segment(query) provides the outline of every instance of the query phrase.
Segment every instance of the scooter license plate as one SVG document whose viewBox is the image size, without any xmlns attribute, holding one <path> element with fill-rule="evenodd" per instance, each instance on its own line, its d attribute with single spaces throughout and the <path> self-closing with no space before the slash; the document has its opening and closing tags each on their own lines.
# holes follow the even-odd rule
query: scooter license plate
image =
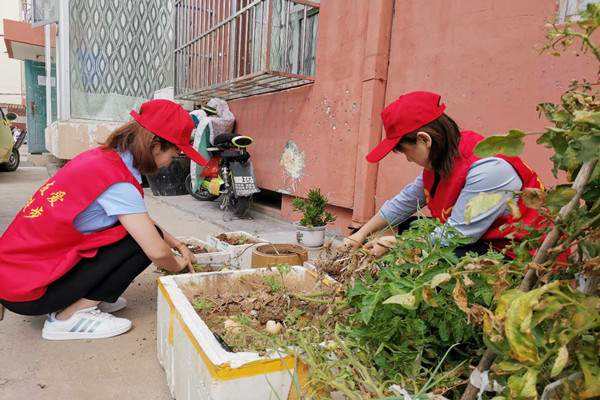
<svg viewBox="0 0 600 400">
<path fill-rule="evenodd" d="M 252 165 L 251 163 L 243 164 L 236 163 L 236 164 L 231 165 L 232 182 L 235 195 L 238 196 L 249 196 L 260 191 L 256 185 Z"/>
</svg>

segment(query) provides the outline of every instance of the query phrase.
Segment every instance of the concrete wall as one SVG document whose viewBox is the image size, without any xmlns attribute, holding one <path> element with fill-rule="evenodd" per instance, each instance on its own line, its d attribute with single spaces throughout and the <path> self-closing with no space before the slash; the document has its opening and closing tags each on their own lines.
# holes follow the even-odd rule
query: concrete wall
<svg viewBox="0 0 600 400">
<path fill-rule="evenodd" d="M 546 125 L 545 119 L 539 119 L 535 107 L 539 102 L 556 101 L 574 77 L 596 80 L 597 63 L 588 56 L 568 54 L 558 57 L 537 53 L 534 47 L 542 41 L 557 8 L 556 0 L 460 0 L 404 1 L 365 0 L 352 3 L 352 8 L 344 2 L 322 2 L 320 13 L 315 84 L 306 87 L 233 101 L 229 103 L 237 119 L 236 131 L 255 137 L 257 142 L 250 148 L 259 186 L 291 195 L 304 196 L 310 188 L 319 187 L 327 194 L 340 216 L 337 227 L 343 229 L 350 223 L 352 212 L 356 223 L 367 220 L 383 202 L 396 194 L 419 174 L 421 168 L 407 162 L 402 155 L 392 154 L 377 165 L 369 165 L 363 157 L 382 137 L 379 113 L 384 104 L 389 104 L 401 94 L 416 90 L 428 90 L 441 94 L 449 115 L 454 118 L 462 129 L 470 129 L 485 135 L 507 133 L 510 128 L 537 132 Z M 548 152 L 535 145 L 532 138 L 522 157 L 537 170 L 547 185 L 555 185 Z M 289 207 L 292 196 L 284 196 L 281 215 L 294 220 Z M 386 33 L 387 19 L 393 14 L 393 21 Z M 367 86 L 372 81 L 381 82 L 382 86 Z M 389 67 L 386 62 L 389 50 Z"/>
<path fill-rule="evenodd" d="M 23 104 L 25 97 L 23 83 L 22 61 L 9 58 L 4 40 L 0 40 L 0 103 Z M 2 8 L 1 16 L 5 19 L 20 20 L 20 0 L 3 0 L 1 4 Z M 4 34 L 1 22 L 0 24 L 0 35 Z"/>
</svg>

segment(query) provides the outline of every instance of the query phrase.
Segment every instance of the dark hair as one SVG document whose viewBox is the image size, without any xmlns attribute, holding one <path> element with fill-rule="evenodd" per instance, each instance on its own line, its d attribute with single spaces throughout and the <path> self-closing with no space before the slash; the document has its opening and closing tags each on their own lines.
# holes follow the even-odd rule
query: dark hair
<svg viewBox="0 0 600 400">
<path fill-rule="evenodd" d="M 439 174 L 441 179 L 448 177 L 453 171 L 455 158 L 460 157 L 459 149 L 460 131 L 456 123 L 449 117 L 445 114 L 442 115 L 430 123 L 403 136 L 400 141 L 393 150 L 396 152 L 402 152 L 402 145 L 407 144 L 414 145 L 417 141 L 417 132 L 427 132 L 432 140 L 429 156 L 429 162 L 434 171 Z"/>
<path fill-rule="evenodd" d="M 176 145 L 154 134 L 139 124 L 137 121 L 133 120 L 121 126 L 112 132 L 105 142 L 100 143 L 103 149 L 113 149 L 119 152 L 130 151 L 133 157 L 133 166 L 142 174 L 155 174 L 159 171 L 152 153 L 152 148 L 155 143 L 159 143 L 161 151 L 167 151 L 172 148 L 176 148 Z"/>
</svg>

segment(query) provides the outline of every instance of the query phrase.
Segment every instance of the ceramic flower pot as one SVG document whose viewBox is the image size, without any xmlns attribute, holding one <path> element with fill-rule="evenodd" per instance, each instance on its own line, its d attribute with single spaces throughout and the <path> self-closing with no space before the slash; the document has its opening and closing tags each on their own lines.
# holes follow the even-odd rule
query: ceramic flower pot
<svg viewBox="0 0 600 400">
<path fill-rule="evenodd" d="M 307 247 L 319 247 L 324 244 L 326 225 L 323 226 L 311 228 L 303 226 L 298 222 L 293 222 L 296 229 L 296 236 L 298 244 Z"/>
</svg>

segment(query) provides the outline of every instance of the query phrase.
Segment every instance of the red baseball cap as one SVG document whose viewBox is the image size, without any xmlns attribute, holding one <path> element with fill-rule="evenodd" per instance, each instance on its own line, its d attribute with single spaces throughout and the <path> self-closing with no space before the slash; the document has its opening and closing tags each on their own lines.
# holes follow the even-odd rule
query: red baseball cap
<svg viewBox="0 0 600 400">
<path fill-rule="evenodd" d="M 140 125 L 156 135 L 174 144 L 193 161 L 198 164 L 203 166 L 207 164 L 206 159 L 197 152 L 193 148 L 189 143 L 192 132 L 194 128 L 194 123 L 189 113 L 178 104 L 169 100 L 159 99 L 143 103 L 139 114 L 134 109 L 129 113 Z"/>
<path fill-rule="evenodd" d="M 370 152 L 366 157 L 367 161 L 374 163 L 379 161 L 383 158 L 396 146 L 403 136 L 424 126 L 441 116 L 446 108 L 444 104 L 440 104 L 441 96 L 430 92 L 420 91 L 416 91 L 401 96 L 395 101 L 388 105 L 381 113 L 386 135 L 385 139 Z"/>
</svg>

